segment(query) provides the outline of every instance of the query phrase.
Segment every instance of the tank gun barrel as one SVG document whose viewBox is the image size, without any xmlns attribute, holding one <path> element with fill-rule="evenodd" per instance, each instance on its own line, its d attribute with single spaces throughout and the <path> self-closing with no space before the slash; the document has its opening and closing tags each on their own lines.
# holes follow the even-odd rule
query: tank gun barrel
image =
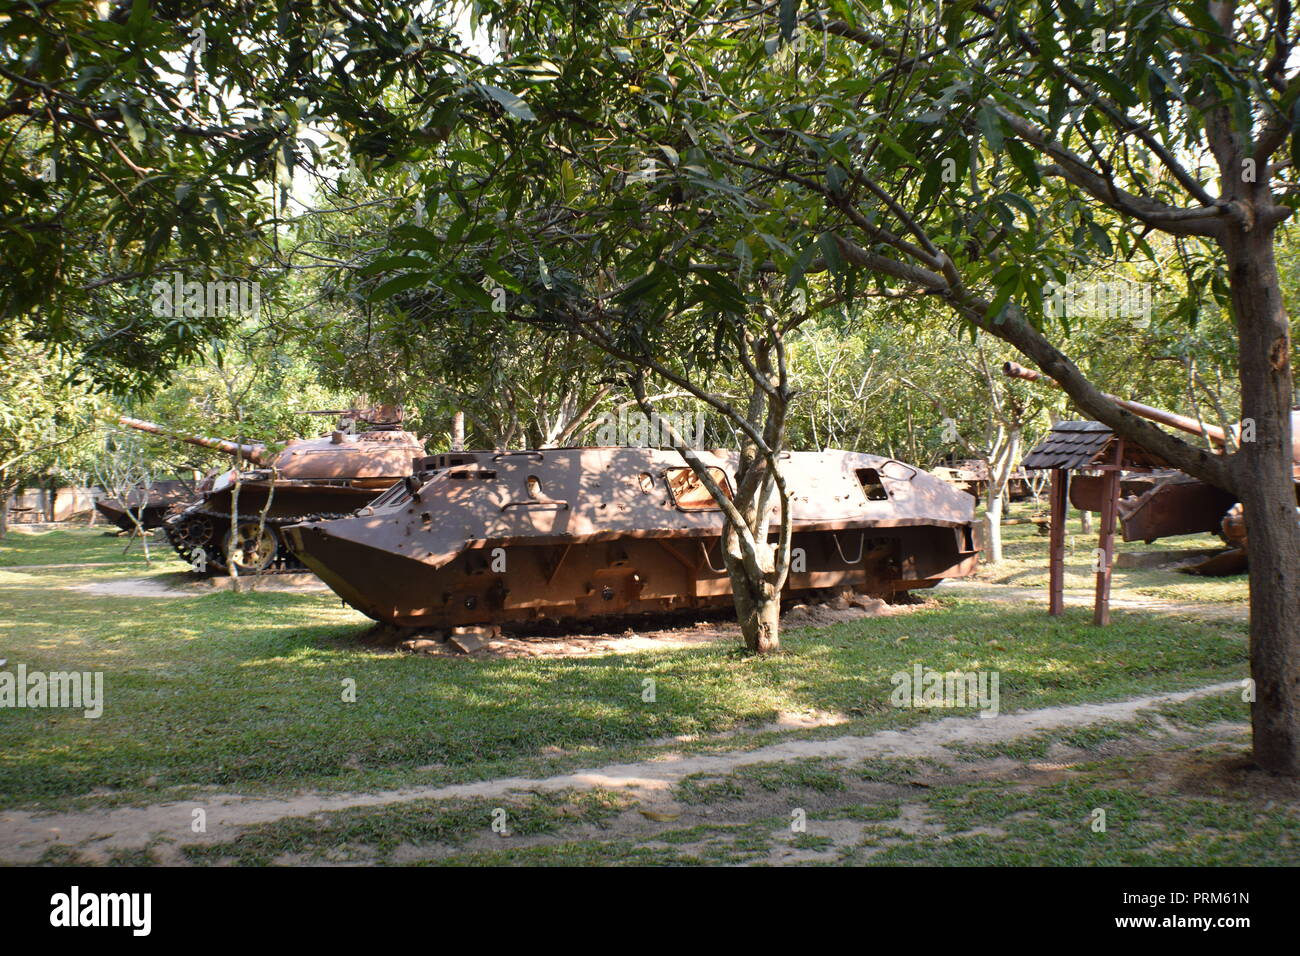
<svg viewBox="0 0 1300 956">
<path fill-rule="evenodd" d="M 267 447 L 261 443 L 242 443 L 196 435 L 183 434 L 172 431 L 152 422 L 122 416 L 117 419 L 118 424 L 137 430 L 238 456 L 254 464 L 261 464 Z"/>
<path fill-rule="evenodd" d="M 1101 393 L 1127 411 L 1146 419 L 1193 435 L 1205 435 L 1216 447 L 1223 448 L 1228 443 L 1223 428 L 1201 422 L 1196 419 L 1136 402 L 1125 400 L 1108 393 Z M 1040 372 L 1026 368 L 1014 362 L 1006 362 L 1002 369 L 1006 376 L 1033 382 L 1038 382 L 1060 389 L 1058 382 Z"/>
</svg>

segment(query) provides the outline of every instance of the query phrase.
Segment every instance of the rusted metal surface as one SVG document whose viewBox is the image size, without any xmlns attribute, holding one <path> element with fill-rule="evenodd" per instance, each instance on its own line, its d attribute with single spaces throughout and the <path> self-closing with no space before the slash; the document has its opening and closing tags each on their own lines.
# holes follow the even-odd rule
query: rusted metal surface
<svg viewBox="0 0 1300 956">
<path fill-rule="evenodd" d="M 987 495 L 991 477 L 989 462 L 983 459 L 965 459 L 940 464 L 930 468 L 930 473 L 955 488 L 973 496 L 977 503 Z M 1007 497 L 1013 501 L 1023 500 L 1033 495 L 1028 476 L 1021 468 L 1008 476 L 1006 490 Z"/>
<path fill-rule="evenodd" d="M 371 409 L 320 413 L 341 415 L 347 426 L 318 437 L 293 439 L 273 455 L 264 443 L 242 443 L 174 432 L 152 423 L 122 417 L 120 424 L 231 454 L 259 466 L 251 469 L 233 469 L 207 477 L 198 500 L 184 508 L 174 508 L 163 525 L 179 557 L 201 572 L 228 571 L 232 561 L 241 574 L 295 569 L 299 566 L 280 538 L 280 528 L 314 515 L 344 516 L 365 505 L 402 478 L 412 473 L 415 461 L 427 455 L 422 439 L 401 429 L 401 410 L 391 405 Z M 231 521 L 238 490 L 236 521 Z M 359 423 L 365 430 L 351 431 Z"/>
<path fill-rule="evenodd" d="M 1099 474 L 1084 474 L 1074 474 L 1070 488 L 1070 504 L 1079 511 L 1101 512 L 1104 500 L 1103 476 Z M 1136 498 L 1146 494 L 1162 480 L 1174 477 L 1187 478 L 1182 472 L 1168 469 L 1148 474 L 1128 472 L 1120 478 L 1120 491 L 1121 499 Z"/>
<path fill-rule="evenodd" d="M 1202 533 L 1221 534 L 1224 517 L 1234 504 L 1235 495 L 1179 472 L 1177 472 L 1157 484 L 1140 496 L 1126 497 L 1118 503 L 1124 541 L 1140 540 L 1149 543 L 1163 537 Z"/>
<path fill-rule="evenodd" d="M 101 497 L 95 501 L 94 508 L 108 521 L 124 531 L 136 531 L 136 521 L 127 513 L 128 508 L 145 530 L 152 530 L 162 526 L 169 510 L 176 505 L 194 498 L 195 494 L 193 486 L 178 480 L 153 481 L 147 490 L 139 484 L 127 494 L 125 501 L 115 497 Z"/>
<path fill-rule="evenodd" d="M 303 522 L 283 530 L 293 551 L 348 603 L 374 619 L 400 625 L 440 627 L 548 618 L 559 619 L 726 605 L 732 597 L 719 545 L 724 518 L 676 452 L 644 448 L 602 447 L 504 453 L 477 451 L 432 456 L 423 469 L 350 518 Z M 917 468 L 879 456 L 833 451 L 790 454 L 781 461 L 791 497 L 793 559 L 786 592 L 797 594 L 842 588 L 878 594 L 931 587 L 944 578 L 971 574 L 979 558 L 973 499 Z M 734 452 L 699 452 L 702 462 L 731 488 L 737 459 Z"/>
<path fill-rule="evenodd" d="M 261 463 L 267 447 L 261 443 L 244 443 L 192 434 L 178 433 L 155 423 L 124 416 L 117 419 L 118 424 L 140 431 L 237 456 L 255 464 Z"/>
<path fill-rule="evenodd" d="M 951 486 L 972 496 L 978 502 L 987 491 L 990 477 L 990 469 L 987 461 L 980 459 L 968 459 L 938 465 L 930 469 L 930 473 Z"/>
</svg>

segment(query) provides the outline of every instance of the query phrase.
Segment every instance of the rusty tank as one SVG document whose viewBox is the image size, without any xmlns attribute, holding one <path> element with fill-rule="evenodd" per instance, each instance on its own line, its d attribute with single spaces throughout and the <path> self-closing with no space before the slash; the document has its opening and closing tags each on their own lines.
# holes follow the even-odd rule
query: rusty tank
<svg viewBox="0 0 1300 956">
<path fill-rule="evenodd" d="M 731 604 L 731 586 L 720 549 L 723 518 L 711 496 L 676 451 L 620 446 L 493 452 L 455 452 L 427 457 L 419 470 L 350 518 L 305 521 L 282 530 L 295 555 L 349 604 L 375 620 L 401 626 L 440 628 L 537 620 L 576 620 L 633 613 L 699 609 Z M 979 553 L 973 498 L 915 467 L 875 455 L 830 451 L 784 454 L 782 464 L 791 499 L 793 551 L 786 596 L 808 596 L 847 589 L 882 596 L 934 586 L 944 579 L 973 573 Z M 721 450 L 697 454 L 726 494 L 733 488 L 737 454 Z"/>
<path fill-rule="evenodd" d="M 118 420 L 122 425 L 235 456 L 237 467 L 208 476 L 199 486 L 199 499 L 186 506 L 173 508 L 162 525 L 177 554 L 198 572 L 213 573 L 234 569 L 241 574 L 302 569 L 283 542 L 280 529 L 310 517 L 342 517 L 365 505 L 413 471 L 414 463 L 428 453 L 421 439 L 402 428 L 403 413 L 393 405 L 315 413 L 343 416 L 339 428 L 316 438 L 294 438 L 276 453 L 261 441 L 248 443 L 173 432 L 149 422 L 124 417 Z"/>
<path fill-rule="evenodd" d="M 1204 533 L 1217 534 L 1228 546 L 1229 551 L 1183 569 L 1190 573 L 1217 575 L 1240 573 L 1247 569 L 1247 533 L 1242 507 L 1232 493 L 1175 469 L 1158 469 L 1148 474 L 1126 474 L 1121 481 L 1121 496 L 1117 509 L 1123 540 L 1149 542 L 1166 537 Z M 1215 451 L 1223 454 L 1241 426 L 1226 430 L 1186 416 L 1107 394 L 1107 398 L 1135 415 L 1189 434 L 1205 436 Z M 1099 512 L 1102 507 L 1102 479 L 1092 476 L 1077 476 L 1070 483 L 1070 503 L 1078 509 Z M 1293 475 L 1297 484 L 1297 501 L 1300 506 L 1300 408 L 1291 411 Z M 1060 388 L 1058 382 L 1038 372 L 1008 361 L 1004 367 L 1005 375 Z"/>
<path fill-rule="evenodd" d="M 136 532 L 137 524 L 147 532 L 162 527 L 169 511 L 178 505 L 194 500 L 197 496 L 194 482 L 168 479 L 150 482 L 147 486 L 142 482 L 129 490 L 124 499 L 119 497 L 98 497 L 94 503 L 94 508 L 101 516 L 124 532 Z"/>
</svg>

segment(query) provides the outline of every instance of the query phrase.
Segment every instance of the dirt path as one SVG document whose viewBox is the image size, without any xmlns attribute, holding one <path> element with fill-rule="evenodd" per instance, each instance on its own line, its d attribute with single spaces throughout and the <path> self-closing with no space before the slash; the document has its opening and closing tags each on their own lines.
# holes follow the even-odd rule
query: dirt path
<svg viewBox="0 0 1300 956">
<path fill-rule="evenodd" d="M 949 744 L 986 745 L 1044 731 L 1111 721 L 1132 720 L 1140 710 L 1234 689 L 1236 681 L 1175 693 L 1145 696 L 1113 702 L 1073 705 L 1002 715 L 997 718 L 961 717 L 945 718 L 902 731 L 882 731 L 866 736 L 846 736 L 825 740 L 796 740 L 748 750 L 689 756 L 668 752 L 644 762 L 604 766 L 545 778 L 511 777 L 450 786 L 420 787 L 370 793 L 303 793 L 281 798 L 257 798 L 226 795 L 133 808 L 48 814 L 20 811 L 0 811 L 0 862 L 33 863 L 52 846 L 92 847 L 96 852 L 144 847 L 156 841 L 184 844 L 223 842 L 238 836 L 240 828 L 284 819 L 352 808 L 395 805 L 417 800 L 494 799 L 520 791 L 606 788 L 635 790 L 646 801 L 670 800 L 672 787 L 684 777 L 698 773 L 724 774 L 749 764 L 815 758 L 857 761 L 875 757 L 943 757 Z M 196 808 L 206 813 L 206 833 L 192 833 L 191 825 Z"/>
<path fill-rule="evenodd" d="M 60 570 L 103 567 L 116 567 L 129 565 L 134 562 L 123 560 L 112 562 L 94 562 L 72 563 L 42 564 L 0 565 L 0 571 Z"/>
<path fill-rule="evenodd" d="M 62 585 L 70 590 L 112 597 L 177 598 L 189 598 L 209 595 L 232 589 L 231 578 L 220 578 L 195 580 L 185 572 L 176 572 L 147 577 Z M 245 593 L 260 592 L 315 593 L 329 592 L 328 586 L 313 576 L 309 578 L 303 575 L 272 575 L 265 577 L 249 577 L 244 579 Z"/>
</svg>

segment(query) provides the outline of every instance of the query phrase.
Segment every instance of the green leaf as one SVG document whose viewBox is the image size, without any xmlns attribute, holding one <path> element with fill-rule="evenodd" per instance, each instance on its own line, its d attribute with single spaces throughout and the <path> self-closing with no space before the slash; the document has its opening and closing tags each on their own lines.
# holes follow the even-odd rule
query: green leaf
<svg viewBox="0 0 1300 956">
<path fill-rule="evenodd" d="M 843 274 L 845 265 L 841 251 L 835 235 L 830 232 L 824 232 L 818 236 L 817 245 L 826 261 L 828 269 L 834 274 Z"/>
<path fill-rule="evenodd" d="M 433 277 L 432 273 L 426 272 L 413 272 L 401 275 L 382 283 L 369 294 L 368 299 L 373 302 L 380 301 L 400 292 L 428 283 Z"/>
<path fill-rule="evenodd" d="M 410 267 L 427 270 L 430 265 L 429 260 L 413 255 L 397 255 L 378 258 L 359 270 L 359 276 L 369 276 Z"/>
<path fill-rule="evenodd" d="M 1002 122 L 991 104 L 986 103 L 981 105 L 977 114 L 977 122 L 982 134 L 994 153 L 1002 152 L 1004 139 L 1002 128 Z"/>
<path fill-rule="evenodd" d="M 482 89 L 505 109 L 511 115 L 519 119 L 531 121 L 537 118 L 525 101 L 515 94 L 507 90 L 488 84 L 481 84 Z"/>
</svg>

